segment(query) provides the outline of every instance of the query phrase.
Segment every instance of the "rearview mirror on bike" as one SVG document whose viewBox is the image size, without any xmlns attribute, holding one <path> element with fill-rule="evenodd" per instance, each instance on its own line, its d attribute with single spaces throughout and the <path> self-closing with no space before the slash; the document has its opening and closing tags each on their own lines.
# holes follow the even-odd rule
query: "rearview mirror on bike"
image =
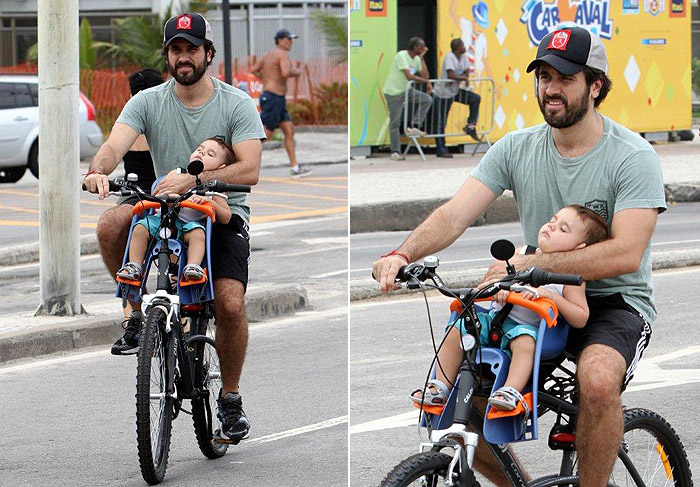
<svg viewBox="0 0 700 487">
<path fill-rule="evenodd" d="M 203 162 L 197 159 L 195 159 L 188 164 L 187 169 L 187 173 L 191 175 L 197 176 L 203 172 L 204 166 Z"/>
</svg>

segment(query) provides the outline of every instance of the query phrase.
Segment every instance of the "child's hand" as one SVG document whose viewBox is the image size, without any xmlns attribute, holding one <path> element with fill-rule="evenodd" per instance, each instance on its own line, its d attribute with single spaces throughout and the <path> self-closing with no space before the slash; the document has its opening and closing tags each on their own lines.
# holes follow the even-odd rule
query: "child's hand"
<svg viewBox="0 0 700 487">
<path fill-rule="evenodd" d="M 200 195 L 194 195 L 190 196 L 189 201 L 190 201 L 197 204 L 203 204 L 210 201 L 209 199 Z"/>
<path fill-rule="evenodd" d="M 525 291 L 521 292 L 521 294 L 524 299 L 531 300 L 536 298 L 537 297 L 541 296 L 541 294 L 539 294 L 539 296 L 529 291 Z"/>
<path fill-rule="evenodd" d="M 493 298 L 494 301 L 500 304 L 505 304 L 506 302 L 507 297 L 510 293 L 510 291 L 502 290 L 496 294 Z"/>
</svg>

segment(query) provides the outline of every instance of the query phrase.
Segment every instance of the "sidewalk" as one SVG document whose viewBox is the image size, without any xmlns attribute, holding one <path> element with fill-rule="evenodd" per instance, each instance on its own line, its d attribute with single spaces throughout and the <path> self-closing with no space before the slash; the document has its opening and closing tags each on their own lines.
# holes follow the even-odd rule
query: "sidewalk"
<svg viewBox="0 0 700 487">
<path fill-rule="evenodd" d="M 349 198 L 351 209 L 351 233 L 382 231 L 412 230 L 433 210 L 452 197 L 484 155 L 454 154 L 454 159 L 441 159 L 432 154 L 426 154 L 427 159 L 424 163 L 419 154 L 410 153 L 404 161 L 392 161 L 387 154 L 374 154 L 369 158 L 350 161 Z M 680 202 L 700 201 L 700 138 L 696 135 L 694 141 L 667 143 L 658 143 L 654 146 L 661 160 L 668 201 Z M 476 224 L 516 221 L 518 217 L 512 194 L 507 191 Z"/>
<path fill-rule="evenodd" d="M 87 314 L 73 317 L 33 317 L 34 310 L 21 303 L 17 303 L 17 313 L 12 316 L 3 316 L 0 320 L 0 366 L 8 361 L 99 345 L 109 345 L 123 333 L 121 326 L 121 309 L 118 300 L 114 299 L 83 303 Z M 246 295 L 245 302 L 247 318 L 252 322 L 261 321 L 307 309 L 309 304 L 306 290 L 298 284 L 251 286 Z M 347 127 L 302 127 L 295 135 L 297 157 L 301 165 L 347 163 L 348 140 Z M 39 261 L 39 242 L 0 248 L 0 277 L 19 277 L 28 271 L 16 266 Z M 283 143 L 274 140 L 263 145 L 262 163 L 263 173 L 266 168 L 287 167 L 289 162 Z M 81 255 L 96 254 L 98 250 L 95 234 L 81 236 Z M 81 161 L 81 167 L 85 173 L 89 164 Z"/>
</svg>

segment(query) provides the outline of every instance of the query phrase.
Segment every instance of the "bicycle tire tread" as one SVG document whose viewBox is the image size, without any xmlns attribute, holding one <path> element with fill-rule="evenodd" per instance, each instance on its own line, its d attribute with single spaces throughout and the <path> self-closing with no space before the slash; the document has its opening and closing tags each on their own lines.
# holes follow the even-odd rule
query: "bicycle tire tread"
<svg viewBox="0 0 700 487">
<path fill-rule="evenodd" d="M 429 473 L 430 471 L 447 469 L 452 459 L 450 455 L 441 452 L 433 451 L 419 453 L 405 459 L 392 469 L 381 482 L 380 487 L 405 487 L 407 481 L 415 480 L 421 473 Z M 474 476 L 473 472 L 469 468 L 469 485 L 459 487 L 480 487 Z"/>
</svg>

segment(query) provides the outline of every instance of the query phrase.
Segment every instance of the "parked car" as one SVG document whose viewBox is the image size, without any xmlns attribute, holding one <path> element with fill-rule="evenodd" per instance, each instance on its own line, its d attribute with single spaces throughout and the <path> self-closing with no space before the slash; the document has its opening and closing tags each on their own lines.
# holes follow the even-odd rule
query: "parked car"
<svg viewBox="0 0 700 487">
<path fill-rule="evenodd" d="M 38 76 L 2 75 L 0 79 L 0 182 L 17 182 L 28 168 L 35 177 L 39 177 L 38 155 L 39 147 L 38 141 L 39 121 L 38 96 Z M 94 106 L 81 92 L 79 96 L 80 159 L 94 156 L 103 141 L 102 133 L 95 120 L 96 112 Z"/>
</svg>

